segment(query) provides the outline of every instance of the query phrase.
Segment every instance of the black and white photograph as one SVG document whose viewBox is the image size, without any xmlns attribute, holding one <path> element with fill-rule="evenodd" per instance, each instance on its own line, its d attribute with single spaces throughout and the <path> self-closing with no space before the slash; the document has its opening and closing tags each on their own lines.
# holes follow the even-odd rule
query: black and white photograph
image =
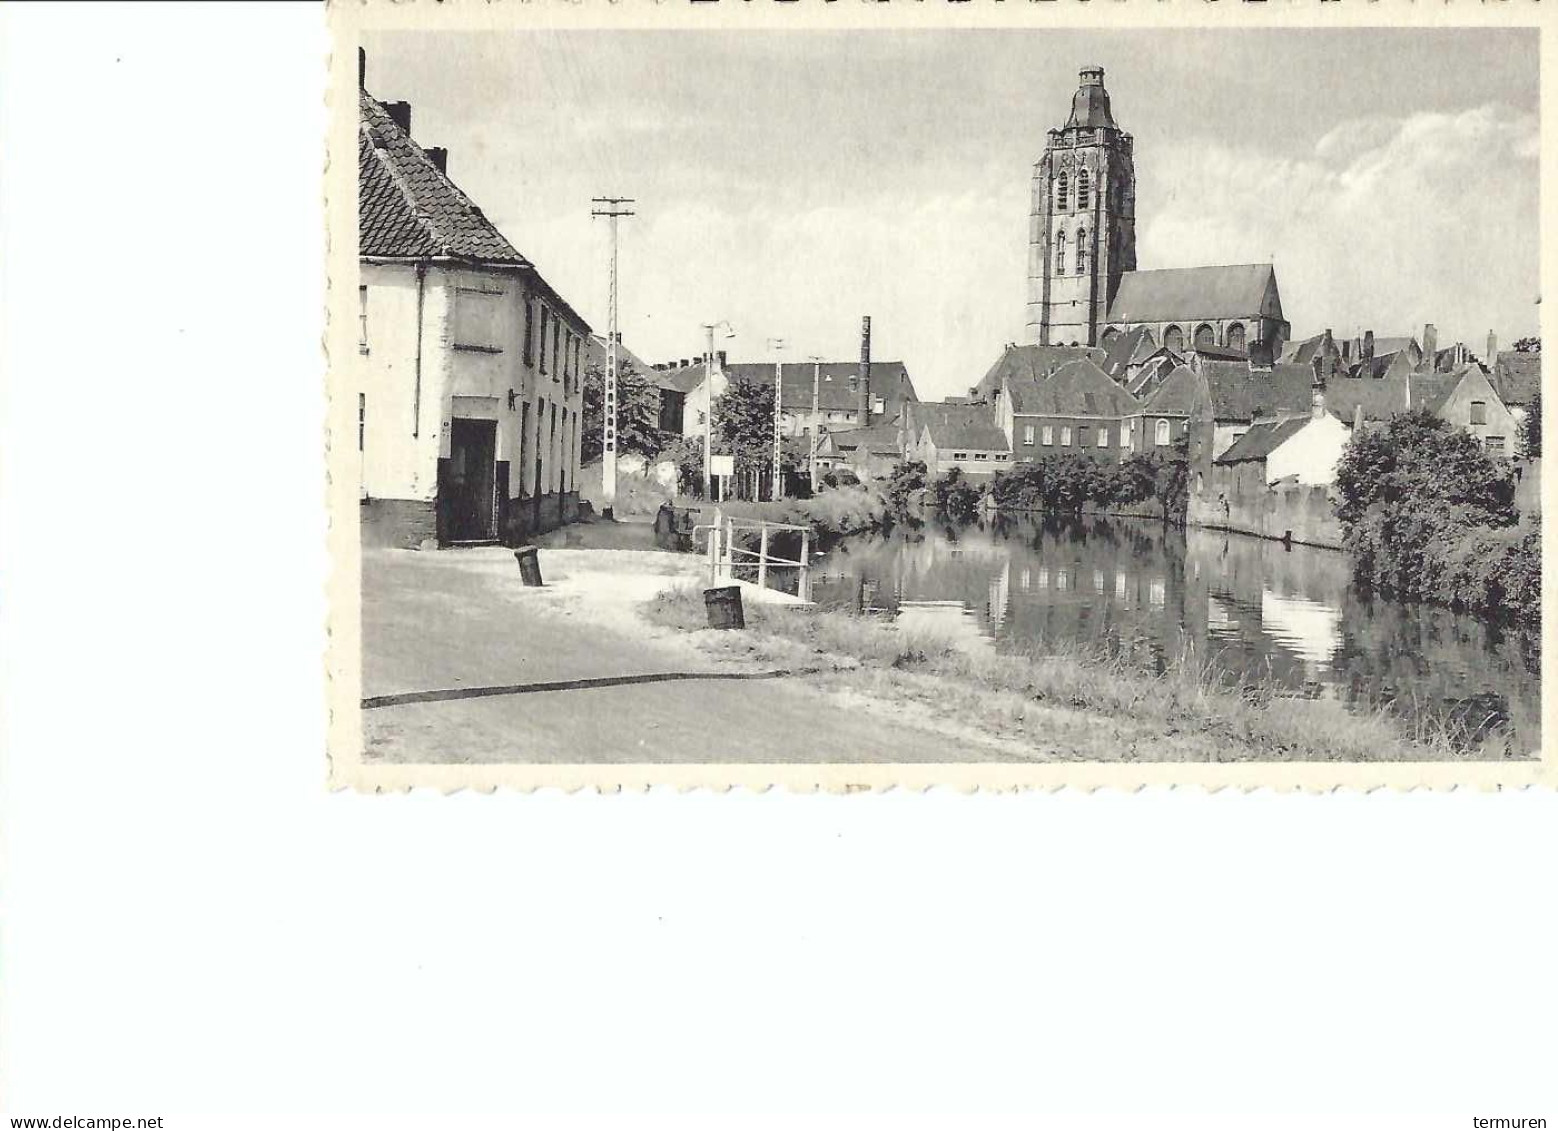
<svg viewBox="0 0 1558 1131">
<path fill-rule="evenodd" d="M 356 487 L 356 514 L 336 515 L 360 543 L 360 767 L 609 765 L 907 766 L 1536 765 L 1541 751 L 1541 397 L 1538 38 L 1535 29 L 1150 30 L 364 31 L 356 49 L 356 283 L 331 289 L 356 346 L 334 365 L 335 420 L 356 419 L 333 467 Z"/>
</svg>

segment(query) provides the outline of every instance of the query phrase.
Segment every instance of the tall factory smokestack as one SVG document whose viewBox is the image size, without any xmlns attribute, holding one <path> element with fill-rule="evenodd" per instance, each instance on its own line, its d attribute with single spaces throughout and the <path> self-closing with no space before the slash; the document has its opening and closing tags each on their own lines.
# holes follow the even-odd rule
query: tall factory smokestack
<svg viewBox="0 0 1558 1131">
<path fill-rule="evenodd" d="M 871 342 L 871 316 L 863 316 L 862 323 L 858 386 L 859 396 L 859 422 L 862 427 L 870 425 L 869 412 L 871 404 L 870 388 Z"/>
</svg>

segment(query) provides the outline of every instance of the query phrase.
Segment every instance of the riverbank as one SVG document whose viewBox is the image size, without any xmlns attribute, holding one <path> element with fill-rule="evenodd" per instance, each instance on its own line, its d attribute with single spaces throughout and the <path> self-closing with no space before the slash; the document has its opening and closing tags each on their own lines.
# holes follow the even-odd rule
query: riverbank
<svg viewBox="0 0 1558 1131">
<path fill-rule="evenodd" d="M 1061 761 L 1478 761 L 1506 758 L 1507 743 L 1497 734 L 1474 743 L 1444 723 L 1421 721 L 1413 732 L 1384 712 L 1356 713 L 1334 698 L 1307 699 L 1281 694 L 1275 686 L 1239 687 L 1217 677 L 1211 665 L 1190 654 L 1159 675 L 1128 654 L 1110 658 L 1060 643 L 1026 656 L 975 649 L 930 631 L 908 630 L 873 617 L 813 608 L 751 608 L 745 633 L 707 630 L 701 594 L 695 588 L 674 588 L 646 602 L 641 612 L 652 624 L 688 633 L 709 653 L 793 668 L 821 668 L 807 678 L 818 684 L 921 710 L 929 708 L 999 741 L 1027 743 Z"/>
</svg>

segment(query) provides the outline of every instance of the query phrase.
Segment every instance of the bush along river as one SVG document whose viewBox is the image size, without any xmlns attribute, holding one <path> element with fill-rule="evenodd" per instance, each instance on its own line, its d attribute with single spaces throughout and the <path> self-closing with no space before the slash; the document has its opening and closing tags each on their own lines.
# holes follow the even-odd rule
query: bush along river
<svg viewBox="0 0 1558 1131">
<path fill-rule="evenodd" d="M 1540 748 L 1540 640 L 1537 632 L 1426 604 L 1399 602 L 1361 592 L 1351 584 L 1348 559 L 1341 553 L 1219 532 L 1165 526 L 1159 522 L 1101 517 L 1020 519 L 1000 515 L 963 524 L 933 519 L 837 540 L 813 565 L 812 594 L 817 603 L 877 613 L 905 625 L 935 629 L 972 649 L 1025 652 L 1079 648 L 1152 657 L 1159 671 L 1189 655 L 1243 686 L 1269 685 L 1297 696 L 1339 698 L 1354 709 L 1388 711 L 1407 729 L 1441 730 L 1465 743 L 1503 735 L 1511 755 L 1534 755 Z"/>
</svg>

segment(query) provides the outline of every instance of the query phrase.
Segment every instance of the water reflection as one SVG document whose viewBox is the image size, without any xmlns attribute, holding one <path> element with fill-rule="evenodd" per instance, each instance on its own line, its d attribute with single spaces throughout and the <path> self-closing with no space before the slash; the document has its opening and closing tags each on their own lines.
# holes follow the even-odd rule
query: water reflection
<svg viewBox="0 0 1558 1131">
<path fill-rule="evenodd" d="M 1159 669 L 1193 655 L 1246 683 L 1270 680 L 1295 693 L 1336 696 L 1357 706 L 1387 708 L 1410 722 L 1455 719 L 1477 734 L 1490 725 L 1507 725 L 1520 751 L 1539 748 L 1539 641 L 1536 634 L 1426 605 L 1403 604 L 1361 594 L 1351 587 L 1346 558 L 1338 553 L 1200 530 L 1166 530 L 1158 523 L 1100 519 L 1027 521 L 1004 518 L 958 527 L 942 525 L 846 540 L 821 560 L 813 584 L 818 600 L 876 609 L 910 624 L 933 625 L 972 648 L 975 637 L 1003 650 L 1030 650 L 1048 641 L 1067 640 L 1150 655 Z"/>
</svg>

